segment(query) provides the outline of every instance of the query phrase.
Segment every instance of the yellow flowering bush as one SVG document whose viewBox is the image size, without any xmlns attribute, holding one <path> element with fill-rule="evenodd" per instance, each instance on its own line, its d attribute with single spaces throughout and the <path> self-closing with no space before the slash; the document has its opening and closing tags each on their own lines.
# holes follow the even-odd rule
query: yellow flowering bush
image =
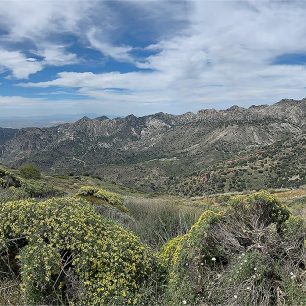
<svg viewBox="0 0 306 306">
<path fill-rule="evenodd" d="M 185 240 L 187 236 L 185 235 L 180 235 L 168 241 L 161 249 L 158 255 L 158 257 L 160 261 L 164 266 L 168 268 L 176 264 L 179 258 L 179 255 L 183 246 Z"/>
<path fill-rule="evenodd" d="M 38 239 L 38 242 L 26 246 L 21 249 L 18 257 L 20 260 L 20 271 L 22 283 L 22 288 L 27 295 L 27 301 L 35 303 L 43 303 L 47 295 L 49 302 L 56 302 L 57 298 L 57 295 L 60 295 L 60 286 L 57 286 L 56 281 L 57 277 L 60 273 L 62 266 L 60 253 L 52 246 L 44 242 L 43 239 Z"/>
<path fill-rule="evenodd" d="M 74 302 L 79 305 L 136 305 L 141 299 L 140 290 L 157 266 L 155 258 L 136 236 L 97 214 L 91 204 L 81 198 L 55 198 L 44 201 L 25 200 L 3 203 L 0 207 L 0 239 L 1 255 L 5 261 L 5 256 L 9 254 L 11 264 L 18 274 L 16 263 L 20 265 L 20 272 L 22 285 L 28 304 L 54 303 L 54 299 L 63 299 L 64 303 Z M 71 293 L 74 289 L 76 294 Z M 67 300 L 68 295 L 71 299 Z"/>
<path fill-rule="evenodd" d="M 306 305 L 306 254 L 304 242 L 306 235 L 305 225 L 302 219 L 290 216 L 290 212 L 273 197 L 264 191 L 253 195 L 234 198 L 223 211 L 207 211 L 203 214 L 186 235 L 176 238 L 169 242 L 162 248 L 158 257 L 164 266 L 168 268 L 168 280 L 166 292 L 166 305 L 174 305 L 184 304 L 191 305 L 277 305 L 281 302 L 287 305 Z"/>
<path fill-rule="evenodd" d="M 81 187 L 78 193 L 79 196 L 83 196 L 84 197 L 88 200 L 94 203 L 99 205 L 104 204 L 108 204 L 124 212 L 128 211 L 127 210 L 125 206 L 123 204 L 123 199 L 119 194 L 104 190 L 104 189 L 98 187 L 90 186 L 85 186 Z"/>
<path fill-rule="evenodd" d="M 235 213 L 242 214 L 248 218 L 250 218 L 253 216 L 258 216 L 259 220 L 258 221 L 264 225 L 269 225 L 267 224 L 274 223 L 280 225 L 288 219 L 290 214 L 288 209 L 281 204 L 274 196 L 265 191 L 261 191 L 247 196 L 237 196 L 232 198 L 230 202 L 230 209 Z"/>
</svg>

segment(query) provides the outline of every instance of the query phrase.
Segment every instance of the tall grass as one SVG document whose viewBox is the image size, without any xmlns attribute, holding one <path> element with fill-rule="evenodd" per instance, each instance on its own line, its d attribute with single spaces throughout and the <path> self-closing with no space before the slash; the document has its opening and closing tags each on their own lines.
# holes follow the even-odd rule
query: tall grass
<svg viewBox="0 0 306 306">
<path fill-rule="evenodd" d="M 144 242 L 148 244 L 155 249 L 159 248 L 166 242 L 172 238 L 186 233 L 197 220 L 203 211 L 204 207 L 178 204 L 169 200 L 140 198 L 128 198 L 125 202 L 125 204 L 128 209 L 130 214 L 135 220 L 130 229 L 134 231 L 142 240 Z"/>
</svg>

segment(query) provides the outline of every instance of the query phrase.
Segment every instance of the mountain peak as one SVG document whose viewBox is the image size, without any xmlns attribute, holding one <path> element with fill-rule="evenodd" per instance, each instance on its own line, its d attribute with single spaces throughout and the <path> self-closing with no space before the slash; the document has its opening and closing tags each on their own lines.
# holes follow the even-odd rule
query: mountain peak
<svg viewBox="0 0 306 306">
<path fill-rule="evenodd" d="M 229 108 L 225 110 L 227 111 L 242 111 L 246 109 L 237 105 L 234 105 Z"/>
<path fill-rule="evenodd" d="M 83 117 L 76 122 L 82 122 L 91 121 L 91 119 L 89 117 L 85 116 Z"/>
<path fill-rule="evenodd" d="M 286 105 L 284 106 L 290 105 L 294 105 L 304 102 L 302 101 L 306 99 L 301 100 L 287 99 L 283 99 L 281 100 L 275 104 L 278 105 Z"/>
<path fill-rule="evenodd" d="M 251 109 L 262 109 L 268 107 L 268 105 L 266 104 L 262 104 L 264 105 L 252 105 L 248 108 Z"/>
<path fill-rule="evenodd" d="M 133 114 L 131 114 L 127 116 L 126 115 L 125 119 L 131 121 L 133 121 L 139 118 L 137 117 Z"/>
<path fill-rule="evenodd" d="M 278 144 L 286 139 L 294 139 L 306 133 L 306 113 L 305 100 L 298 102 L 286 99 L 281 101 L 281 105 L 270 105 L 266 108 L 252 109 L 246 109 L 236 105 L 227 110 L 206 109 L 194 114 L 173 115 L 162 112 L 142 117 L 131 115 L 102 122 L 85 117 L 76 122 L 45 129 L 34 129 L 28 128 L 16 131 L 0 129 L 0 162 L 5 164 L 16 165 L 27 162 L 34 163 L 41 167 L 44 171 L 50 170 L 65 173 L 69 171 L 87 171 L 98 175 L 102 175 L 107 179 L 129 184 L 135 182 L 148 187 L 153 182 L 161 187 L 167 184 L 168 176 L 185 175 L 194 171 L 202 171 L 214 166 L 226 159 L 231 163 L 243 156 L 249 149 L 251 153 L 257 148 L 261 149 L 274 144 L 276 150 Z M 298 175 L 304 179 L 305 167 L 301 164 L 299 168 L 300 172 L 293 173 L 288 170 L 291 176 Z M 269 171 L 264 170 L 263 174 L 269 175 Z M 257 183 L 250 188 L 258 187 Z M 100 120 L 107 119 L 103 115 Z M 301 149 L 299 155 L 305 152 Z M 304 183 L 302 179 L 298 182 Z"/>
<path fill-rule="evenodd" d="M 102 121 L 109 120 L 109 118 L 107 116 L 103 115 L 104 116 L 100 116 L 94 119 L 97 120 Z"/>
<path fill-rule="evenodd" d="M 168 119 L 174 116 L 176 115 L 174 115 L 162 112 L 159 112 L 152 115 L 149 115 L 148 117 L 160 119 Z"/>
</svg>

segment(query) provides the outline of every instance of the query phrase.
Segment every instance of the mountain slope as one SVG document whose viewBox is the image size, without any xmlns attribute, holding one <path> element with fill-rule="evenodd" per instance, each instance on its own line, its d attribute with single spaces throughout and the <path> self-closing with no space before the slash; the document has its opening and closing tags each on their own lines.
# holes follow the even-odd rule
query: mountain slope
<svg viewBox="0 0 306 306">
<path fill-rule="evenodd" d="M 222 167 L 223 162 L 233 159 L 255 149 L 268 147 L 279 142 L 298 137 L 305 133 L 306 121 L 306 98 L 300 101 L 290 100 L 283 100 L 273 105 L 253 106 L 247 109 L 234 106 L 226 110 L 202 110 L 197 113 L 188 113 L 181 115 L 173 115 L 161 113 L 142 117 L 137 117 L 130 115 L 124 118 L 109 119 L 105 117 L 94 119 L 84 118 L 74 123 L 61 125 L 49 128 L 29 128 L 11 131 L 7 137 L 2 137 L 0 129 L 0 162 L 12 166 L 17 166 L 26 162 L 32 162 L 38 164 L 42 169 L 60 173 L 77 172 L 94 174 L 127 184 L 132 184 L 145 189 L 165 189 L 171 182 L 180 180 L 195 173 L 209 171 L 214 167 Z"/>
<path fill-rule="evenodd" d="M 16 129 L 4 128 L 0 128 L 0 145 L 2 145 L 4 144 L 13 138 L 16 134 L 18 130 Z"/>
<path fill-rule="evenodd" d="M 182 195 L 201 196 L 204 194 L 212 194 L 248 190 L 258 190 L 268 188 L 280 188 L 297 187 L 302 185 L 306 185 L 306 134 L 283 141 L 279 141 L 271 145 L 251 150 L 242 151 L 233 159 L 226 160 L 215 164 L 194 174 L 187 177 L 176 177 L 169 185 L 169 190 L 173 193 Z"/>
</svg>

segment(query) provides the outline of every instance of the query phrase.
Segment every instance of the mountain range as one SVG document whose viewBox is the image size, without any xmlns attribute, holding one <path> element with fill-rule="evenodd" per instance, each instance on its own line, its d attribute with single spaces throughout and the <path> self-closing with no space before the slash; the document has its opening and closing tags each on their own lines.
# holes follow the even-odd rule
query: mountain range
<svg viewBox="0 0 306 306">
<path fill-rule="evenodd" d="M 306 99 L 300 100 L 284 99 L 272 105 L 262 105 L 245 108 L 234 106 L 225 110 L 206 109 L 193 113 L 187 113 L 180 115 L 161 113 L 140 117 L 130 115 L 124 118 L 110 119 L 104 116 L 93 119 L 85 117 L 73 123 L 67 123 L 45 128 L 26 128 L 16 129 L 0 128 L 0 162 L 11 167 L 17 167 L 25 163 L 34 163 L 47 173 L 66 174 L 87 174 L 144 190 L 173 192 L 185 195 L 200 195 L 212 193 L 258 189 L 269 187 L 274 188 L 298 186 L 306 183 L 305 177 L 306 115 Z"/>
</svg>

